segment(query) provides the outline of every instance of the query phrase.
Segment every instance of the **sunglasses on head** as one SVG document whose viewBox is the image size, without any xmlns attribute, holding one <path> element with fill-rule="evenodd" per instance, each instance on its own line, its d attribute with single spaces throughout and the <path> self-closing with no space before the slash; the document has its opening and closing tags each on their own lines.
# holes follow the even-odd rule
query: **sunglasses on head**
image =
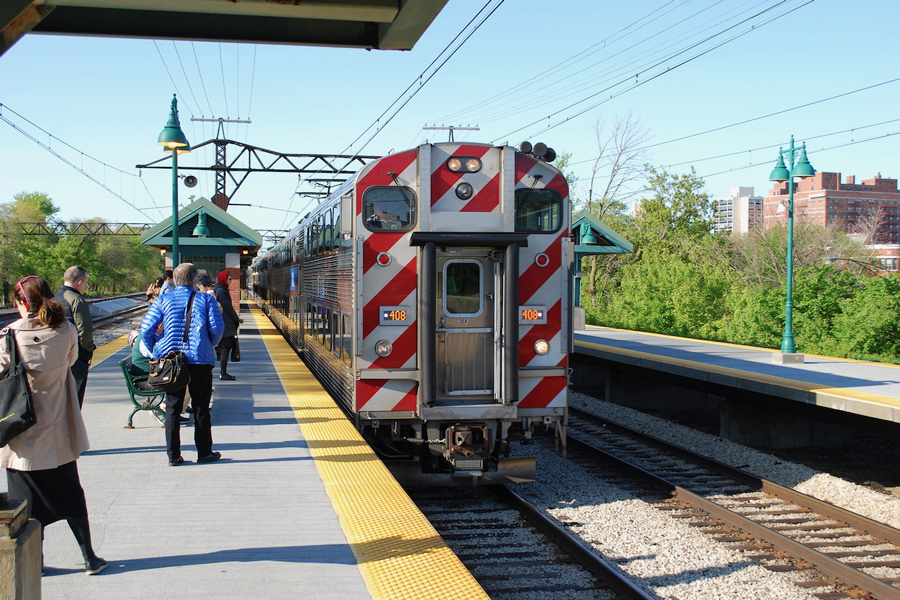
<svg viewBox="0 0 900 600">
<path fill-rule="evenodd" d="M 27 310 L 30 310 L 27 299 L 27 296 L 23 288 L 22 283 L 30 279 L 38 278 L 38 276 L 26 276 L 18 281 L 16 285 L 23 297 L 23 301 L 25 305 Z"/>
</svg>

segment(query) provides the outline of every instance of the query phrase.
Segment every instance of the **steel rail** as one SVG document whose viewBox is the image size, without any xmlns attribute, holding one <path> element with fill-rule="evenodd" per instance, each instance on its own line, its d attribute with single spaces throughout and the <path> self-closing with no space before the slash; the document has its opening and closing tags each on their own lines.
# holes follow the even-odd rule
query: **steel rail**
<svg viewBox="0 0 900 600">
<path fill-rule="evenodd" d="M 601 559 L 581 540 L 568 533 L 558 522 L 546 515 L 507 487 L 501 485 L 492 490 L 505 502 L 521 513 L 531 524 L 550 540 L 565 550 L 572 558 L 605 584 L 614 592 L 624 598 L 635 600 L 657 600 L 659 596 L 644 591 L 635 585 L 624 575 Z"/>
<path fill-rule="evenodd" d="M 601 457 L 605 460 L 614 464 L 626 472 L 660 489 L 667 491 L 675 498 L 698 509 L 702 510 L 728 524 L 741 529 L 759 539 L 768 542 L 774 547 L 811 564 L 824 573 L 840 579 L 846 583 L 864 590 L 879 600 L 900 600 L 900 589 L 877 579 L 853 567 L 847 565 L 818 551 L 729 510 L 711 501 L 629 462 L 579 439 L 573 436 L 571 430 L 567 433 L 570 446 Z"/>
<path fill-rule="evenodd" d="M 734 479 L 749 486 L 811 509 L 817 513 L 845 523 L 870 535 L 881 538 L 900 547 L 900 531 L 894 528 L 866 517 L 765 479 L 705 456 L 698 454 L 665 441 L 574 407 L 569 407 L 570 415 L 620 431 L 631 437 Z"/>
</svg>

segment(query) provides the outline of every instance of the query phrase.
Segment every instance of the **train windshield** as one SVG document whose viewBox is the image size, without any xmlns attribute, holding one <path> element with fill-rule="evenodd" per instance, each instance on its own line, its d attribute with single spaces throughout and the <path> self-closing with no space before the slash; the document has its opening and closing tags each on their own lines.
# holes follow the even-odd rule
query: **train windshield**
<svg viewBox="0 0 900 600">
<path fill-rule="evenodd" d="M 549 233 L 558 230 L 560 226 L 560 217 L 561 197 L 557 191 L 550 189 L 531 189 L 523 188 L 515 191 L 516 206 L 515 225 L 517 231 Z"/>
<path fill-rule="evenodd" d="M 372 231 L 408 231 L 415 225 L 415 194 L 410 188 L 393 186 L 385 187 L 370 187 L 363 195 L 363 215 L 366 228 Z"/>
</svg>

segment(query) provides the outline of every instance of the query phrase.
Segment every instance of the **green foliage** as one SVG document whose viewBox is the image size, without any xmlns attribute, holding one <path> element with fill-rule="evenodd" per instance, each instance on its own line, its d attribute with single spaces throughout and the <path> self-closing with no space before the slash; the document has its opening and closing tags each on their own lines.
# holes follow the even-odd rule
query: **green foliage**
<svg viewBox="0 0 900 600">
<path fill-rule="evenodd" d="M 786 286 L 786 228 L 778 227 L 741 236 L 712 235 L 712 204 L 703 190 L 703 182 L 693 174 L 675 175 L 649 168 L 647 193 L 633 217 L 623 220 L 618 230 L 635 245 L 634 255 L 597 257 L 595 275 L 588 277 L 589 258 L 584 261 L 583 297 L 588 323 L 702 339 L 717 339 L 739 344 L 780 349 L 784 330 Z M 841 233 L 810 224 L 797 225 L 794 240 L 793 327 L 797 351 L 842 357 L 859 357 L 895 362 L 900 360 L 900 275 L 880 276 L 871 266 L 871 251 Z"/>
<path fill-rule="evenodd" d="M 869 358 L 896 362 L 900 356 L 900 298 L 900 276 L 894 274 L 890 276 L 869 277 L 854 289 L 856 293 L 842 301 L 842 311 L 834 319 L 834 335 L 843 356 Z"/>
<path fill-rule="evenodd" d="M 52 224 L 59 209 L 46 194 L 38 192 L 27 193 L 23 192 L 15 195 L 13 202 L 0 204 L 0 283 L 2 287 L 4 304 L 10 304 L 9 294 L 13 284 L 24 275 L 38 275 L 47 280 L 55 290 L 62 282 L 62 275 L 69 266 L 79 264 L 90 272 L 86 294 L 97 295 L 131 292 L 145 289 L 148 282 L 158 276 L 161 268 L 159 254 L 152 248 L 141 246 L 139 236 L 43 235 L 23 235 L 22 223 Z M 91 219 L 91 223 L 104 223 L 103 219 Z"/>
</svg>

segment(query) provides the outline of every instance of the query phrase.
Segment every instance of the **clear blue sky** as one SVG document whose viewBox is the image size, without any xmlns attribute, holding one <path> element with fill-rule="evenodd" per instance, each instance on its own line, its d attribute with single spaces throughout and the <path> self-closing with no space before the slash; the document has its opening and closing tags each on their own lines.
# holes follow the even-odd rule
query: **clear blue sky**
<svg viewBox="0 0 900 600">
<path fill-rule="evenodd" d="M 629 2 L 507 0 L 361 153 L 378 155 L 411 147 L 426 139 L 445 142 L 447 133 L 421 131 L 424 124 L 478 125 L 482 131 L 457 134 L 457 139 L 516 144 L 526 139 L 572 153 L 575 173 L 585 177 L 596 148 L 592 123 L 602 117 L 608 125 L 631 110 L 658 143 L 747 120 L 900 78 L 896 3 L 891 0 L 785 0 L 640 0 Z M 102 218 L 115 222 L 153 222 L 171 216 L 171 171 L 143 171 L 146 192 L 133 167 L 161 157 L 156 140 L 167 119 L 170 100 L 177 87 L 182 127 L 193 145 L 215 136 L 214 126 L 190 122 L 191 116 L 252 119 L 250 126 L 229 126 L 228 137 L 281 152 L 335 153 L 345 150 L 418 77 L 485 4 L 482 0 L 451 0 L 411 53 L 265 45 L 248 45 L 28 35 L 0 58 L 0 99 L 4 115 L 142 209 L 143 215 L 2 121 L 0 125 L 0 202 L 9 202 L 18 191 L 46 191 L 60 207 L 62 219 Z M 682 174 L 694 166 L 713 196 L 727 195 L 731 186 L 754 186 L 758 195 L 767 193 L 776 148 L 790 139 L 807 140 L 814 168 L 862 177 L 900 177 L 900 135 L 846 146 L 854 141 L 900 132 L 900 80 L 830 101 L 712 133 L 649 148 L 649 163 Z M 283 228 L 295 223 L 306 201 L 293 196 L 298 181 L 295 175 L 253 174 L 232 202 L 255 204 L 229 211 L 253 228 Z M 212 196 L 214 177 L 201 173 L 198 187 L 178 191 L 183 205 L 191 194 Z M 212 150 L 182 156 L 181 165 L 211 165 L 215 159 Z M 657 56 L 683 50 L 681 55 L 637 76 Z M 128 174 L 106 169 L 62 145 L 61 141 Z M 10 109 L 54 135 L 53 141 L 11 113 Z M 714 50 L 713 45 L 752 27 L 752 31 Z M 589 48 L 582 61 L 557 66 Z M 678 63 L 707 49 L 711 51 L 675 69 Z M 715 33 L 719 35 L 689 51 L 688 46 Z M 631 90 L 626 89 L 670 68 L 668 72 Z M 765 24 L 766 19 L 795 8 L 792 12 Z M 484 104 L 500 95 L 500 107 Z M 567 108 L 592 94 L 596 99 Z M 530 86 L 506 92 L 530 80 Z"/>
</svg>

